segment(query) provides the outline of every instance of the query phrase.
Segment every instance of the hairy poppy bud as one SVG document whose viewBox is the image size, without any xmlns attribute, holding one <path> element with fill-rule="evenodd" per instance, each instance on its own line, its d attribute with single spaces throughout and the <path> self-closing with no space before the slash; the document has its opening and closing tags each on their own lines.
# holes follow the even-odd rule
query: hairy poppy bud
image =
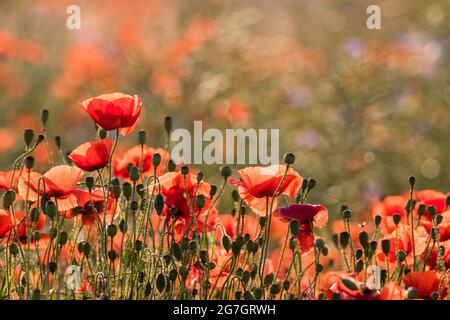
<svg viewBox="0 0 450 320">
<path fill-rule="evenodd" d="M 359 259 L 359 261 L 358 259 L 355 265 L 355 272 L 358 273 L 362 271 L 364 267 L 364 263 L 363 259 Z"/>
<path fill-rule="evenodd" d="M 186 176 L 189 172 L 189 170 L 188 166 L 183 166 L 182 165 L 181 170 L 182 175 Z"/>
<path fill-rule="evenodd" d="M 155 198 L 155 202 L 154 204 L 156 212 L 159 215 L 161 215 L 164 208 L 164 196 L 163 198 L 162 194 L 158 193 Z"/>
<path fill-rule="evenodd" d="M 103 139 L 107 138 L 108 132 L 106 130 L 99 128 L 98 131 L 98 135 L 100 140 L 104 140 Z"/>
<path fill-rule="evenodd" d="M 48 201 L 45 206 L 45 213 L 48 217 L 53 218 L 57 215 L 57 209 L 55 203 L 51 201 Z"/>
<path fill-rule="evenodd" d="M 438 300 L 439 298 L 439 293 L 437 292 L 432 292 L 430 296 L 431 299 L 434 300 Z"/>
<path fill-rule="evenodd" d="M 126 182 L 124 182 L 122 186 L 123 195 L 124 195 L 126 199 L 130 199 L 132 192 L 132 188 L 130 183 Z"/>
<path fill-rule="evenodd" d="M 159 273 L 156 280 L 156 287 L 159 293 L 162 293 L 165 288 L 166 284 L 166 279 L 164 274 L 163 273 Z"/>
<path fill-rule="evenodd" d="M 9 245 L 9 249 L 10 253 L 14 256 L 19 252 L 19 250 L 18 246 L 14 243 L 13 243 Z"/>
<path fill-rule="evenodd" d="M 393 221 L 395 225 L 398 225 L 401 219 L 401 215 L 397 213 L 393 215 Z"/>
<path fill-rule="evenodd" d="M 375 252 L 377 248 L 377 244 L 378 244 L 376 240 L 372 240 L 371 242 L 370 240 L 369 246 L 370 244 L 370 248 L 372 252 L 372 253 L 376 253 Z"/>
<path fill-rule="evenodd" d="M 141 240 L 136 240 L 135 243 L 135 249 L 138 253 L 139 252 L 142 250 L 143 246 L 143 244 Z"/>
<path fill-rule="evenodd" d="M 308 179 L 303 179 L 301 189 L 302 191 L 306 191 L 307 187 L 308 187 L 308 183 L 309 183 Z"/>
<path fill-rule="evenodd" d="M 33 156 L 27 156 L 25 162 L 25 167 L 29 170 L 30 170 L 34 167 L 35 161 Z"/>
<path fill-rule="evenodd" d="M 49 110 L 45 109 L 44 108 L 41 112 L 41 121 L 44 127 L 47 123 L 49 118 Z"/>
<path fill-rule="evenodd" d="M 212 199 L 216 193 L 217 191 L 217 186 L 215 185 L 211 185 L 210 192 L 210 198 Z"/>
<path fill-rule="evenodd" d="M 375 225 L 378 227 L 381 223 L 382 219 L 382 216 L 380 215 L 376 215 L 374 221 L 375 221 Z"/>
<path fill-rule="evenodd" d="M 114 261 L 117 257 L 117 254 L 115 250 L 109 250 L 107 254 L 109 259 L 114 262 Z"/>
<path fill-rule="evenodd" d="M 146 131 L 141 129 L 140 131 L 139 129 L 138 136 L 138 140 L 140 145 L 145 145 L 146 143 Z"/>
<path fill-rule="evenodd" d="M 416 289 L 411 287 L 406 290 L 406 295 L 407 299 L 416 299 L 418 297 L 418 293 Z"/>
<path fill-rule="evenodd" d="M 66 231 L 61 231 L 58 237 L 58 243 L 62 246 L 66 244 L 68 239 L 68 235 Z"/>
<path fill-rule="evenodd" d="M 339 240 L 342 247 L 343 248 L 345 249 L 348 245 L 350 240 L 350 236 L 348 232 L 344 231 L 345 232 L 340 233 L 340 237 Z"/>
<path fill-rule="evenodd" d="M 35 241 L 39 241 L 41 239 L 41 235 L 39 231 L 35 231 L 33 234 L 32 239 Z"/>
<path fill-rule="evenodd" d="M 284 163 L 288 164 L 289 165 L 293 164 L 295 161 L 295 155 L 291 153 L 286 153 L 284 156 Z"/>
<path fill-rule="evenodd" d="M 396 253 L 396 257 L 399 262 L 403 262 L 404 261 L 406 257 L 406 253 L 402 250 L 398 250 Z"/>
<path fill-rule="evenodd" d="M 342 284 L 349 289 L 353 291 L 359 290 L 357 285 L 354 281 L 347 278 L 342 278 Z"/>
<path fill-rule="evenodd" d="M 298 233 L 300 228 L 300 222 L 296 219 L 294 219 L 289 222 L 289 229 L 291 233 L 293 236 L 297 236 Z"/>
<path fill-rule="evenodd" d="M 256 300 L 252 293 L 249 291 L 244 291 L 243 296 L 244 300 Z"/>
<path fill-rule="evenodd" d="M 189 243 L 189 249 L 192 251 L 196 251 L 198 247 L 197 242 L 196 240 L 191 240 Z"/>
<path fill-rule="evenodd" d="M 95 182 L 94 178 L 90 176 L 87 176 L 85 180 L 86 186 L 89 190 L 90 191 L 94 188 Z"/>
<path fill-rule="evenodd" d="M 239 192 L 237 190 L 233 190 L 231 193 L 233 201 L 236 202 L 238 202 L 240 199 Z"/>
<path fill-rule="evenodd" d="M 361 245 L 365 248 L 367 246 L 368 242 L 368 233 L 364 231 L 361 231 L 358 236 L 359 237 L 359 241 Z"/>
<path fill-rule="evenodd" d="M 231 250 L 234 256 L 238 256 L 240 254 L 241 248 L 236 242 L 232 242 L 231 245 Z"/>
<path fill-rule="evenodd" d="M 279 293 L 280 293 L 280 291 L 281 289 L 279 284 L 273 284 L 270 288 L 270 294 L 275 295 Z"/>
<path fill-rule="evenodd" d="M 443 218 L 443 216 L 439 214 L 440 215 L 436 215 L 434 219 L 435 220 L 435 224 L 438 225 L 442 222 Z"/>
<path fill-rule="evenodd" d="M 319 263 L 315 264 L 315 270 L 316 274 L 321 273 L 323 270 L 323 265 Z"/>
<path fill-rule="evenodd" d="M 41 298 L 41 291 L 38 289 L 34 289 L 32 293 L 32 298 L 30 299 L 35 300 L 40 300 Z"/>
<path fill-rule="evenodd" d="M 24 130 L 24 140 L 27 147 L 29 147 L 34 137 L 34 130 L 29 128 Z"/>
<path fill-rule="evenodd" d="M 55 136 L 55 138 L 54 138 L 57 149 L 60 150 L 61 148 L 62 143 L 61 141 L 61 137 L 59 136 Z"/>
<path fill-rule="evenodd" d="M 355 250 L 355 258 L 358 259 L 362 258 L 363 254 L 363 250 L 360 248 L 359 248 Z"/>
<path fill-rule="evenodd" d="M 198 195 L 196 198 L 196 205 L 200 212 L 202 209 L 205 205 L 206 200 L 204 196 L 202 195 Z"/>
<path fill-rule="evenodd" d="M 160 165 L 161 161 L 161 155 L 159 153 L 155 153 L 154 155 L 153 153 L 152 162 L 153 166 L 156 168 Z"/>
<path fill-rule="evenodd" d="M 261 216 L 259 220 L 260 227 L 263 228 L 265 227 L 266 223 L 266 217 Z"/>
<path fill-rule="evenodd" d="M 413 188 L 416 182 L 416 180 L 415 176 L 411 176 L 407 179 L 409 180 L 409 185 L 410 183 L 411 188 Z"/>
<path fill-rule="evenodd" d="M 231 176 L 232 172 L 231 168 L 229 166 L 225 165 L 226 166 L 221 166 L 220 169 L 221 176 L 225 179 L 226 179 Z"/>
<path fill-rule="evenodd" d="M 181 261 L 182 259 L 182 252 L 179 244 L 175 242 L 172 245 L 172 252 L 176 260 Z"/>
<path fill-rule="evenodd" d="M 342 214 L 345 220 L 346 218 L 347 220 L 351 218 L 352 214 L 351 210 L 347 209 L 343 211 Z"/>
<path fill-rule="evenodd" d="M 129 172 L 129 176 L 130 180 L 134 182 L 138 181 L 140 177 L 140 173 L 138 168 L 135 166 L 131 166 Z"/>
<path fill-rule="evenodd" d="M 116 236 L 118 230 L 116 225 L 114 224 L 109 224 L 111 225 L 108 225 L 107 229 L 107 233 L 112 239 L 115 235 Z"/>
<path fill-rule="evenodd" d="M 9 209 L 14 203 L 15 199 L 15 192 L 11 190 L 7 191 L 3 194 L 3 205 L 5 209 Z"/>
<path fill-rule="evenodd" d="M 134 212 L 138 210 L 139 209 L 139 205 L 138 201 L 131 201 L 130 204 L 130 209 Z"/>
<path fill-rule="evenodd" d="M 88 257 L 90 254 L 92 248 L 90 243 L 88 242 L 84 242 L 83 248 L 83 252 L 86 257 Z"/>
<path fill-rule="evenodd" d="M 128 228 L 127 227 L 127 222 L 123 219 L 122 219 L 119 224 L 119 229 L 122 234 L 125 234 L 126 233 Z"/>
<path fill-rule="evenodd" d="M 322 255 L 324 256 L 328 256 L 329 250 L 327 246 L 324 246 L 321 251 Z"/>
<path fill-rule="evenodd" d="M 176 164 L 175 163 L 171 158 L 168 162 L 168 171 L 171 172 L 175 171 L 176 167 Z"/>
<path fill-rule="evenodd" d="M 314 242 L 314 246 L 321 250 L 322 249 L 324 248 L 325 244 L 324 240 L 319 238 L 320 239 L 316 239 Z"/>
<path fill-rule="evenodd" d="M 39 209 L 37 208 L 32 208 L 30 214 L 30 220 L 33 222 L 37 222 L 39 219 L 39 214 L 40 216 Z"/>
<path fill-rule="evenodd" d="M 200 170 L 197 174 L 196 179 L 198 184 L 199 183 L 204 179 L 204 173 L 201 171 Z"/>
<path fill-rule="evenodd" d="M 166 116 L 164 120 L 164 125 L 165 131 L 169 134 L 172 128 L 172 118 L 170 116 Z"/>
<path fill-rule="evenodd" d="M 308 190 L 312 190 L 315 186 L 316 184 L 316 180 L 312 178 L 311 177 L 308 181 Z"/>
<path fill-rule="evenodd" d="M 44 141 L 45 138 L 44 135 L 40 134 L 37 136 L 36 143 L 36 145 L 40 144 L 43 140 Z"/>
<path fill-rule="evenodd" d="M 428 212 L 431 217 L 434 217 L 436 213 L 436 207 L 433 205 L 429 206 L 428 205 L 427 210 Z"/>
<path fill-rule="evenodd" d="M 51 261 L 50 263 L 49 261 L 48 267 L 49 271 L 53 274 L 56 272 L 57 268 L 57 263 L 53 261 Z"/>
</svg>

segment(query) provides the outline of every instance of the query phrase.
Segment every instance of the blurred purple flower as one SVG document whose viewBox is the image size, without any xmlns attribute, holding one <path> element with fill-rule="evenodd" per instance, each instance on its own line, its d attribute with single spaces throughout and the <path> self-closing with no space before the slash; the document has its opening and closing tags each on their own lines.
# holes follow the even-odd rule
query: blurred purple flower
<svg viewBox="0 0 450 320">
<path fill-rule="evenodd" d="M 302 149 L 311 150 L 315 149 L 318 145 L 320 140 L 320 135 L 316 130 L 312 129 L 308 129 L 299 133 L 296 138 L 297 145 Z"/>
</svg>

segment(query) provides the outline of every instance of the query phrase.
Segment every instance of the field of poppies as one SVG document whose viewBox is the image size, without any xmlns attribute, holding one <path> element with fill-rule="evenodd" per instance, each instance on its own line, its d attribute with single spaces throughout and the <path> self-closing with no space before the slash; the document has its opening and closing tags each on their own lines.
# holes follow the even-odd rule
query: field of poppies
<svg viewBox="0 0 450 320">
<path fill-rule="evenodd" d="M 69 29 L 65 24 L 73 1 L 4 1 L 0 5 L 0 249 L 0 300 L 317 300 L 401 300 L 420 299 L 449 300 L 450 294 L 450 207 L 449 168 L 450 102 L 448 1 L 425 2 L 417 0 L 375 1 L 381 8 L 383 29 L 367 30 L 366 1 L 244 1 L 188 1 L 136 0 L 131 7 L 124 1 L 77 1 L 81 14 L 80 29 Z M 191 128 L 193 121 L 202 121 L 204 128 L 277 128 L 280 133 L 280 162 L 272 165 L 229 164 L 183 164 L 171 158 L 171 133 L 178 128 Z"/>
</svg>

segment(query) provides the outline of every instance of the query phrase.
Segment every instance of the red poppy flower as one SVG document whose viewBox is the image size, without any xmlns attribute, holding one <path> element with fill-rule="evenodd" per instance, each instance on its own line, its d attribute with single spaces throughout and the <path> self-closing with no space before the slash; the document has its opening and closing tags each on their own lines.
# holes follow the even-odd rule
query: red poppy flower
<svg viewBox="0 0 450 320">
<path fill-rule="evenodd" d="M 0 190 L 6 192 L 4 191 L 8 191 L 10 188 L 11 180 L 13 172 L 12 170 L 10 171 L 0 172 Z M 20 175 L 20 171 L 18 170 L 16 170 L 13 183 L 13 189 L 15 190 L 17 187 L 18 182 Z"/>
<path fill-rule="evenodd" d="M 241 180 L 229 179 L 230 183 L 237 186 L 241 197 L 254 212 L 260 215 L 266 215 L 266 197 L 269 197 L 269 204 L 272 200 L 272 198 L 284 194 L 288 195 L 291 199 L 297 194 L 301 187 L 303 179 L 296 171 L 291 168 L 288 169 L 286 177 L 277 192 L 277 188 L 281 182 L 286 170 L 286 165 L 274 165 L 267 167 L 249 167 L 239 170 L 238 173 Z M 273 207 L 276 208 L 277 204 L 277 199 L 275 198 L 273 202 Z"/>
<path fill-rule="evenodd" d="M 294 219 L 300 221 L 300 228 L 297 237 L 302 253 L 305 253 L 312 249 L 314 245 L 314 241 L 313 232 L 311 227 L 324 228 L 328 221 L 328 210 L 321 205 L 303 204 L 293 204 L 284 208 L 279 208 L 275 211 L 274 215 L 278 217 L 283 221 L 288 222 Z"/>
<path fill-rule="evenodd" d="M 104 168 L 108 164 L 112 147 L 112 141 L 109 139 L 104 139 L 102 140 L 94 141 L 85 143 L 76 148 L 69 156 L 76 166 L 85 171 L 92 172 Z"/>
<path fill-rule="evenodd" d="M 49 197 L 54 198 L 58 206 L 59 211 L 63 211 L 71 209 L 79 205 L 75 191 L 77 184 L 83 176 L 83 171 L 76 167 L 65 165 L 60 165 L 52 168 L 43 175 L 36 172 L 31 172 L 29 180 L 27 175 L 22 175 L 19 179 L 18 187 L 19 195 L 31 201 L 35 201 L 44 194 L 44 190 Z"/>
<path fill-rule="evenodd" d="M 372 209 L 372 216 L 374 217 L 378 215 L 382 217 L 382 221 L 380 226 L 382 233 L 392 233 L 395 229 L 395 225 L 393 221 L 393 217 L 395 214 L 399 214 L 401 223 L 407 223 L 407 212 L 405 208 L 407 201 L 403 196 L 387 196 L 382 200 L 375 203 Z"/>
<path fill-rule="evenodd" d="M 97 189 L 93 190 L 91 194 L 83 190 L 75 190 L 74 194 L 75 194 L 78 200 L 78 206 L 70 210 L 65 213 L 65 217 L 70 218 L 77 216 L 81 216 L 81 220 L 83 225 L 91 225 L 96 222 L 99 216 L 103 218 L 104 210 L 104 199 L 103 190 Z M 116 205 L 116 201 L 114 197 L 110 196 L 108 203 L 107 217 L 107 223 L 111 223 L 113 219 L 114 214 Z"/>
<path fill-rule="evenodd" d="M 437 273 L 434 269 L 433 271 L 412 271 L 402 278 L 407 288 L 411 287 L 417 290 L 417 298 L 422 299 L 430 299 L 432 293 L 437 292 L 442 295 L 445 290 L 446 285 L 442 286 L 441 292 L 438 292 L 440 283 L 442 279 L 442 275 Z"/>
<path fill-rule="evenodd" d="M 12 228 L 12 226 L 11 217 L 9 213 L 4 210 L 1 210 L 0 208 L 0 238 L 2 238 L 9 233 L 9 232 Z"/>
<path fill-rule="evenodd" d="M 154 153 L 160 154 L 161 158 L 161 164 L 158 166 L 156 174 L 159 175 L 164 171 L 169 160 L 170 156 L 164 149 L 160 148 L 152 148 L 145 145 L 141 147 L 141 145 L 138 145 L 129 149 L 124 153 L 122 157 L 115 157 L 113 162 L 114 176 L 124 179 L 128 179 L 129 175 L 127 165 L 132 164 L 137 167 L 140 168 L 142 164 L 143 175 L 153 175 L 154 169 L 152 161 Z"/>
<path fill-rule="evenodd" d="M 133 131 L 140 116 L 142 108 L 142 103 L 140 97 L 136 95 L 132 96 L 124 93 L 114 92 L 116 93 L 104 94 L 81 102 L 82 106 L 92 119 L 96 122 L 98 126 L 105 130 L 120 129 L 120 134 L 127 135 Z"/>
<path fill-rule="evenodd" d="M 413 244 L 411 234 L 411 228 L 406 225 L 399 225 L 398 229 L 392 233 L 382 238 L 390 240 L 390 251 L 387 256 L 390 262 L 396 262 L 396 253 L 397 249 L 406 252 L 406 260 L 409 264 L 413 259 Z M 414 229 L 414 236 L 415 252 L 416 256 L 420 256 L 424 252 L 426 248 L 426 244 L 429 236 L 424 227 L 420 226 Z M 385 261 L 385 256 L 380 245 L 377 250 L 378 252 L 377 256 L 381 261 Z"/>
<path fill-rule="evenodd" d="M 25 211 L 16 211 L 14 214 L 14 218 L 16 226 L 17 235 L 21 240 L 26 241 L 27 239 L 27 226 L 26 217 L 25 219 L 26 214 Z M 34 230 L 37 231 L 41 230 L 45 225 L 45 223 L 46 219 L 44 214 L 40 213 L 39 212 L 39 217 L 37 221 L 36 222 L 28 221 L 28 228 L 30 231 L 34 223 Z"/>
<path fill-rule="evenodd" d="M 405 298 L 405 293 L 403 289 L 395 282 L 390 282 L 385 285 L 384 286 L 377 297 L 377 300 L 404 300 Z"/>
</svg>

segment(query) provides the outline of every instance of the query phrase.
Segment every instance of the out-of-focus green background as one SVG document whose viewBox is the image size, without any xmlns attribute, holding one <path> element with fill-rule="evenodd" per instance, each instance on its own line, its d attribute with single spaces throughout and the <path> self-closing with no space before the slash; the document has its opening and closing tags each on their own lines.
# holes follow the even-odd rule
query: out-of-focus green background
<svg viewBox="0 0 450 320">
<path fill-rule="evenodd" d="M 151 146 L 164 146 L 163 119 L 168 114 L 174 118 L 174 127 L 192 128 L 193 120 L 204 120 L 203 128 L 280 128 L 280 152 L 292 151 L 297 155 L 296 168 L 304 177 L 315 177 L 318 183 L 311 201 L 324 203 L 335 211 L 341 203 L 347 203 L 359 213 L 382 194 L 402 192 L 408 188 L 407 177 L 411 174 L 417 175 L 419 187 L 448 191 L 450 176 L 450 119 L 449 114 L 450 90 L 449 57 L 450 1 L 395 0 L 377 1 L 320 0 L 174 1 L 10 1 L 0 2 L 0 170 L 9 170 L 13 159 L 23 150 L 22 131 L 29 126 L 39 131 L 39 110 L 45 107 L 51 111 L 50 135 L 62 135 L 65 150 L 72 149 L 82 142 L 94 138 L 94 126 L 76 103 L 86 98 L 108 92 L 119 91 L 140 95 L 144 103 L 144 115 L 138 127 L 147 129 Z M 371 3 L 381 7 L 382 30 L 368 30 L 366 9 Z M 66 29 L 67 6 L 77 4 L 81 10 L 81 30 Z M 218 182 L 217 166 L 201 167 L 213 182 Z M 136 143 L 136 134 L 124 140 L 130 146 Z M 38 151 L 38 160 L 44 163 L 46 152 Z"/>
</svg>

